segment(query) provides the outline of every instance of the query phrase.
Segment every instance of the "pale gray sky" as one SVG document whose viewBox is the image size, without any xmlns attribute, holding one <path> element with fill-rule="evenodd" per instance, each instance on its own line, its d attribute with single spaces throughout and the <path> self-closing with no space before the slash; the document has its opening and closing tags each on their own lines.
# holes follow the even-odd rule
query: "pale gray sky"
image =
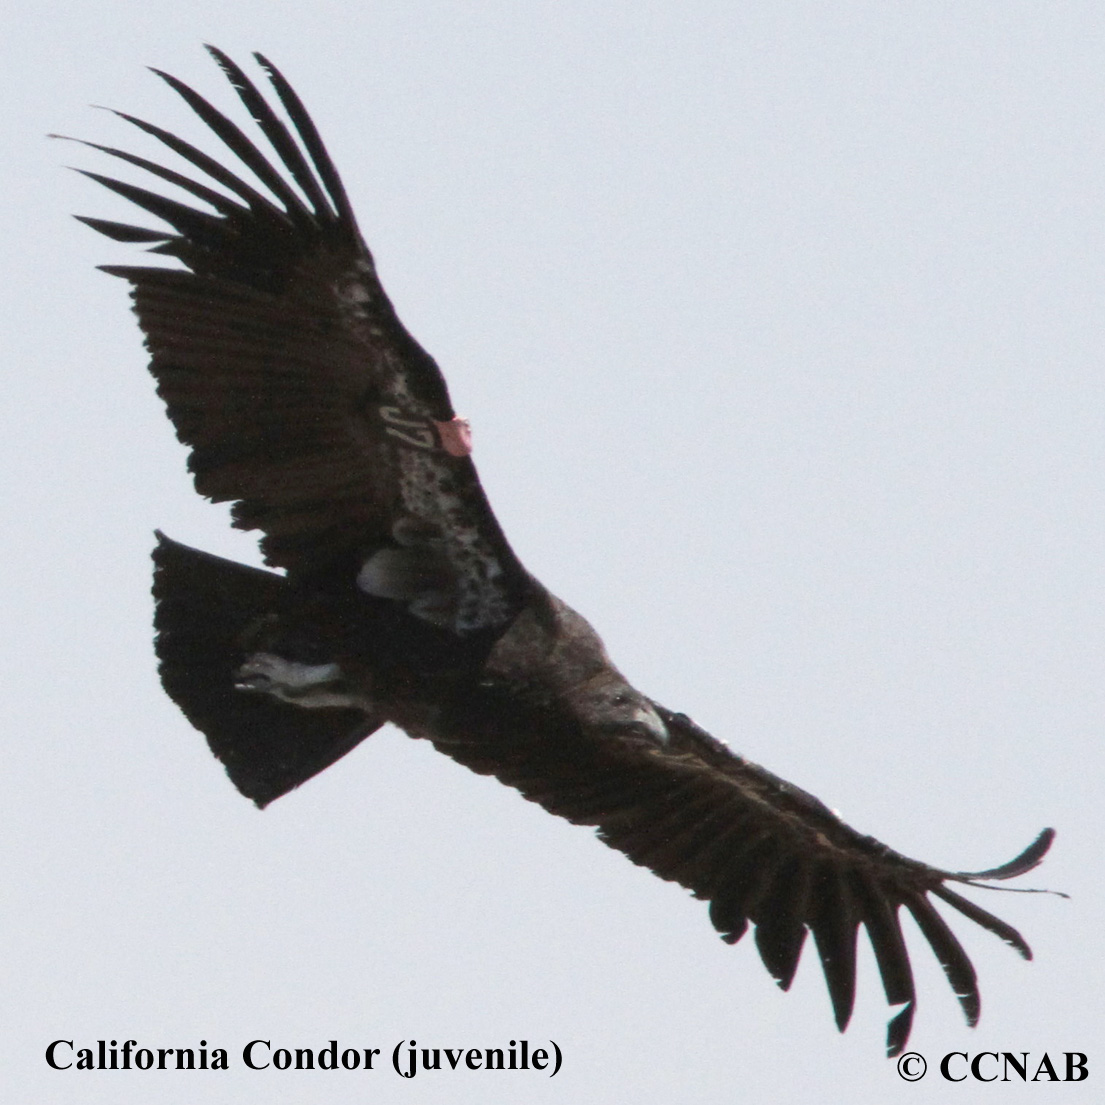
<svg viewBox="0 0 1105 1105">
<path fill-rule="evenodd" d="M 1098 3 L 574 3 L 92 1 L 11 8 L 3 37 L 3 434 L 4 803 L 0 1082 L 6 1100 L 58 1103 L 419 1102 L 866 1102 L 1089 1101 L 1105 1072 L 1101 865 L 1105 631 L 1105 219 L 1105 12 Z M 936 963 L 909 929 L 921 996 L 912 1046 L 935 1064 L 947 1051 L 1088 1052 L 1091 1080 L 1066 1086 L 903 1084 L 882 1054 L 887 1009 L 865 944 L 854 1025 L 838 1037 L 812 948 L 789 995 L 778 993 L 749 940 L 731 949 L 715 937 L 703 905 L 503 788 L 390 731 L 262 815 L 241 798 L 157 683 L 150 641 L 149 550 L 155 525 L 189 544 L 247 559 L 253 543 L 195 495 L 149 377 L 123 286 L 92 267 L 136 255 L 79 227 L 70 212 L 120 217 L 125 206 L 60 165 L 105 166 L 89 151 L 43 140 L 49 130 L 147 150 L 123 124 L 87 104 L 118 106 L 198 140 L 202 128 L 144 66 L 167 68 L 228 109 L 234 99 L 200 42 L 271 55 L 307 102 L 339 166 L 400 315 L 446 370 L 457 406 L 474 421 L 477 463 L 500 520 L 529 568 L 592 620 L 636 683 L 905 854 L 960 870 L 1004 862 L 1049 823 L 1061 833 L 1047 865 L 1024 881 L 1073 895 L 973 895 L 1022 930 L 1037 954 L 1029 965 L 987 933 L 953 920 L 982 978 L 983 1023 L 969 1032 Z M 483 1047 L 555 1039 L 566 1056 L 559 1075 L 248 1072 L 242 1045 L 391 1047 L 412 1036 L 425 1045 Z M 42 1052 L 55 1037 L 229 1049 L 230 1072 L 52 1072 Z"/>
</svg>

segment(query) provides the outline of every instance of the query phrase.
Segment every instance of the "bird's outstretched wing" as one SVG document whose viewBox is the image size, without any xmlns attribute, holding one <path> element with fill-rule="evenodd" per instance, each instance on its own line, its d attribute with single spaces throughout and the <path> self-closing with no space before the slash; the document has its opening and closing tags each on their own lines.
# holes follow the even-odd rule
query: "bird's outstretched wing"
<svg viewBox="0 0 1105 1105">
<path fill-rule="evenodd" d="M 85 218 L 89 225 L 119 242 L 144 243 L 179 263 L 177 268 L 105 266 L 130 281 L 158 383 L 202 494 L 234 503 L 236 525 L 263 530 L 263 552 L 287 577 L 232 564 L 163 539 L 155 555 L 158 646 L 164 687 L 207 738 L 238 787 L 262 806 L 333 762 L 387 719 L 472 769 L 496 777 L 558 816 L 593 827 L 609 846 L 710 903 L 710 918 L 726 940 L 736 942 L 752 923 L 762 961 L 784 990 L 791 984 L 806 936 L 812 932 L 839 1027 L 847 1025 L 853 1007 L 858 931 L 867 929 L 890 1004 L 901 1007 L 888 1026 L 888 1051 L 900 1053 L 909 1035 L 917 997 L 899 916 L 903 907 L 915 918 L 973 1025 L 980 1011 L 976 975 L 965 951 L 931 901 L 933 896 L 1030 957 L 1022 936 L 949 886 L 1012 878 L 1036 866 L 1052 843 L 1050 829 L 1010 863 L 976 874 L 943 871 L 912 860 L 849 828 L 818 800 L 735 754 L 684 716 L 652 703 L 624 681 L 588 624 L 524 573 L 489 510 L 439 369 L 403 328 L 383 291 L 336 172 L 299 99 L 276 69 L 258 54 L 291 128 L 232 61 L 212 50 L 272 152 L 266 155 L 237 126 L 177 79 L 161 74 L 259 183 L 253 185 L 195 147 L 152 124 L 122 116 L 182 158 L 192 176 L 108 146 L 96 148 L 185 191 L 207 210 L 98 174 L 87 174 L 168 224 L 169 231 Z M 252 649 L 250 641 L 287 642 L 285 613 L 298 631 L 315 608 L 341 628 L 323 662 Z M 430 638 L 467 643 L 420 662 L 418 651 Z M 263 696 L 239 680 L 246 669 L 268 682 Z M 311 648 L 332 643 L 319 624 Z M 406 641 L 401 662 L 388 654 Z"/>
<path fill-rule="evenodd" d="M 195 147 L 152 123 L 117 113 L 182 159 L 191 175 L 115 148 L 85 143 L 186 192 L 210 211 L 98 173 L 86 174 L 169 225 L 166 231 L 92 218 L 81 220 L 119 242 L 152 243 L 151 251 L 183 262 L 177 267 L 102 266 L 132 283 L 134 304 L 151 356 L 150 367 L 180 440 L 192 449 L 189 463 L 198 491 L 214 501 L 232 501 L 235 526 L 262 530 L 265 559 L 296 577 L 361 576 L 362 591 L 414 604 L 416 615 L 461 633 L 503 624 L 516 612 L 525 578 L 487 503 L 470 457 L 467 423 L 456 417 L 439 367 L 401 325 L 378 279 L 337 172 L 299 98 L 274 66 L 257 54 L 291 126 L 286 123 L 232 59 L 209 47 L 272 150 L 267 154 L 231 120 L 176 78 L 157 71 L 259 182 L 259 187 Z"/>
<path fill-rule="evenodd" d="M 665 746 L 640 735 L 609 741 L 552 712 L 547 720 L 523 716 L 529 707 L 505 697 L 484 718 L 433 741 L 440 750 L 479 773 L 493 775 L 551 812 L 577 824 L 596 826 L 600 839 L 664 879 L 677 882 L 708 902 L 711 921 L 727 942 L 736 943 L 752 923 L 759 956 L 783 990 L 790 988 L 807 934 L 812 934 L 823 968 L 837 1024 L 842 1031 L 850 1021 L 855 993 L 857 934 L 864 927 L 873 948 L 889 1005 L 902 1006 L 888 1025 L 887 1054 L 900 1054 L 910 1034 L 916 1003 L 914 980 L 898 913 L 903 906 L 911 913 L 943 968 L 971 1026 L 979 1020 L 980 1000 L 975 971 L 962 945 L 934 907 L 930 893 L 1002 939 L 1030 960 L 1031 949 L 1015 929 L 951 889 L 948 882 L 972 884 L 1016 877 L 1038 865 L 1055 835 L 1049 828 L 1011 862 L 979 873 L 947 872 L 910 859 L 851 828 L 815 797 L 739 756 L 683 715 L 654 704 L 670 736 Z M 523 743 L 511 737 L 521 730 L 529 736 Z"/>
</svg>

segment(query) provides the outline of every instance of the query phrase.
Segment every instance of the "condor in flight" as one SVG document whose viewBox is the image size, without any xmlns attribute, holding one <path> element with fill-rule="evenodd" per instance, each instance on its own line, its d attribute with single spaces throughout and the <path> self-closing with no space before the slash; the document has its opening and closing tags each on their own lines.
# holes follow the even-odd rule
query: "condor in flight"
<svg viewBox="0 0 1105 1105">
<path fill-rule="evenodd" d="M 724 940 L 735 944 L 752 924 L 760 958 L 783 989 L 790 987 L 807 933 L 814 937 L 838 1026 L 844 1030 L 853 1008 L 858 931 L 866 928 L 893 1016 L 887 1032 L 891 1056 L 905 1046 L 914 1014 L 915 987 L 899 916 L 905 906 L 935 953 L 972 1026 L 981 1009 L 975 971 L 959 941 L 929 899 L 935 897 L 1031 958 L 1021 934 L 951 887 L 1019 876 L 1040 862 L 1055 835 L 1049 829 L 1010 863 L 978 873 L 947 872 L 910 859 L 847 826 L 820 801 L 734 753 L 688 718 L 653 701 L 626 682 L 588 622 L 541 586 L 517 559 L 488 504 L 473 464 L 467 424 L 455 414 L 440 368 L 403 327 L 381 285 L 341 181 L 302 102 L 274 66 L 257 54 L 284 116 L 232 60 L 211 49 L 259 132 L 251 137 L 181 81 L 159 72 L 255 179 L 251 180 L 155 124 L 120 115 L 188 163 L 183 173 L 116 148 L 95 148 L 193 196 L 198 206 L 95 173 L 87 174 L 168 226 L 158 230 L 89 217 L 82 221 L 118 242 L 147 244 L 176 267 L 104 266 L 129 282 L 158 386 L 202 496 L 232 503 L 235 526 L 262 532 L 261 549 L 275 573 L 233 563 L 160 537 L 155 553 L 156 646 L 164 688 L 206 740 L 238 789 L 262 808 L 337 760 L 388 721 L 480 774 L 491 774 L 558 817 L 596 828 L 601 841 L 709 903 L 709 917 Z"/>
</svg>

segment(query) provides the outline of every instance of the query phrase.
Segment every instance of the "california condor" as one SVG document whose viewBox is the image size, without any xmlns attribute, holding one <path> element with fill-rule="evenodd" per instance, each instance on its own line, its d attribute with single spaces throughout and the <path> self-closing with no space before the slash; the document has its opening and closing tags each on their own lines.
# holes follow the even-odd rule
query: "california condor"
<svg viewBox="0 0 1105 1105">
<path fill-rule="evenodd" d="M 154 376 L 202 496 L 232 503 L 235 527 L 262 531 L 261 550 L 274 573 L 224 560 L 161 537 L 154 552 L 156 648 L 164 688 L 206 740 L 238 789 L 261 808 L 333 763 L 387 721 L 575 824 L 594 826 L 601 841 L 709 903 L 710 919 L 725 941 L 736 943 L 752 923 L 761 959 L 783 990 L 791 985 L 807 933 L 814 935 L 838 1026 L 845 1029 L 853 1008 L 858 930 L 866 928 L 894 1015 L 888 1026 L 888 1054 L 900 1054 L 912 1028 L 916 991 L 898 914 L 903 906 L 914 916 L 973 1026 L 981 1009 L 976 975 L 967 954 L 929 898 L 938 898 L 1031 958 L 1021 934 L 951 888 L 1019 876 L 1040 862 L 1055 835 L 1049 828 L 1010 863 L 977 873 L 948 872 L 907 858 L 850 828 L 817 799 L 737 755 L 681 713 L 672 712 L 628 684 L 587 622 L 543 587 L 519 562 L 488 505 L 473 463 L 468 425 L 455 414 L 440 368 L 403 327 L 381 285 L 337 172 L 300 100 L 276 67 L 257 54 L 284 116 L 228 56 L 211 48 L 268 150 L 180 80 L 158 72 L 255 179 L 255 183 L 159 126 L 119 113 L 190 166 L 184 173 L 116 148 L 88 144 L 191 195 L 197 206 L 97 173 L 86 174 L 168 225 L 158 230 L 90 217 L 82 221 L 115 241 L 143 244 L 178 263 L 171 267 L 109 265 L 104 270 L 129 281 Z"/>
</svg>

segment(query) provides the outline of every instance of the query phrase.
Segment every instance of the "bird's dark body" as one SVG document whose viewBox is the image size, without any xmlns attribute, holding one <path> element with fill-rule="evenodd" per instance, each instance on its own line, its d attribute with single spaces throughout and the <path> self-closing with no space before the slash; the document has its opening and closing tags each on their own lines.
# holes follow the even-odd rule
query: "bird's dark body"
<svg viewBox="0 0 1105 1105">
<path fill-rule="evenodd" d="M 813 934 L 839 1027 L 845 1028 L 853 1008 L 858 930 L 869 934 L 889 1003 L 902 1006 L 889 1025 L 888 1051 L 901 1052 L 911 1027 L 916 992 L 898 914 L 903 906 L 914 916 L 973 1025 L 980 1013 L 977 981 L 968 956 L 930 900 L 933 895 L 1031 957 L 1019 933 L 948 886 L 1015 877 L 1039 863 L 1054 835 L 1048 829 L 1015 860 L 987 872 L 954 874 L 914 861 L 851 829 L 817 799 L 735 754 L 684 716 L 650 700 L 625 681 L 590 625 L 529 575 L 513 552 L 487 503 L 441 371 L 403 327 L 384 292 L 339 178 L 306 111 L 283 77 L 258 55 L 292 127 L 282 120 L 239 67 L 212 50 L 275 155 L 262 153 L 250 137 L 180 81 L 160 73 L 260 182 L 260 189 L 154 124 L 122 116 L 169 148 L 204 180 L 107 146 L 95 147 L 191 194 L 202 208 L 102 176 L 88 174 L 170 225 L 165 231 L 85 218 L 95 230 L 176 259 L 179 267 L 106 266 L 130 282 L 159 392 L 189 456 L 197 490 L 214 501 L 232 501 L 235 526 L 262 531 L 261 549 L 277 573 L 236 564 L 160 537 L 155 553 L 156 644 L 164 688 L 206 738 L 238 789 L 262 807 L 327 767 L 388 721 L 478 773 L 492 775 L 555 815 L 595 828 L 609 846 L 710 903 L 710 920 L 733 943 L 752 925 L 761 959 L 782 987 L 790 986 L 806 936 Z"/>
</svg>

